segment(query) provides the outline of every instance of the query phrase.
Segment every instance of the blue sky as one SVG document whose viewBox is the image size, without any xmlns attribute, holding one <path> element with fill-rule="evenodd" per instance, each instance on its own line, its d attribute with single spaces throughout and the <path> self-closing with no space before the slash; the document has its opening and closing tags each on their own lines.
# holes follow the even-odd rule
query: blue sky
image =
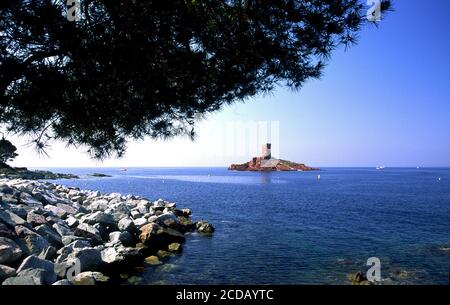
<svg viewBox="0 0 450 305">
<path fill-rule="evenodd" d="M 231 122 L 279 121 L 279 137 L 276 144 L 279 157 L 316 166 L 450 166 L 450 17 L 450 0 L 421 1 L 417 0 L 396 0 L 395 10 L 382 20 L 378 28 L 366 26 L 360 34 L 359 43 L 348 50 L 339 49 L 333 55 L 320 80 L 311 80 L 299 91 L 295 92 L 281 87 L 268 96 L 259 97 L 228 107 L 219 113 L 215 113 L 199 126 L 199 137 L 195 144 L 186 139 L 176 139 L 170 142 L 150 141 L 131 143 L 127 156 L 120 160 L 108 160 L 102 163 L 91 160 L 82 150 L 67 149 L 57 142 L 49 152 L 51 157 L 43 159 L 25 148 L 20 148 L 21 155 L 14 164 L 33 167 L 42 166 L 224 166 L 231 162 L 247 161 L 253 152 L 247 151 L 228 155 L 223 153 L 223 132 L 219 127 Z M 177 156 L 181 153 L 185 154 L 181 161 Z"/>
</svg>

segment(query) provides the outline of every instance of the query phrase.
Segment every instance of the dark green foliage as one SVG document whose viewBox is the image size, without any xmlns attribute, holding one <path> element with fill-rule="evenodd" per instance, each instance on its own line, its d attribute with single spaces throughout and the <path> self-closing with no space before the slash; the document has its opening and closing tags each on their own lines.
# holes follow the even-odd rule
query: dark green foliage
<svg viewBox="0 0 450 305">
<path fill-rule="evenodd" d="M 351 0 L 260 1 L 256 0 L 153 0 L 81 0 L 81 19 L 75 23 L 67 20 L 66 0 L 0 0 L 0 122 L 11 131 L 26 134 L 33 134 L 38 148 L 44 148 L 48 139 L 61 139 L 72 145 L 84 145 L 94 157 L 100 158 L 113 154 L 121 156 L 126 148 L 126 139 L 143 137 L 164 138 L 186 133 L 193 138 L 195 117 L 218 110 L 224 105 L 272 90 L 278 84 L 299 88 L 309 79 L 319 77 L 325 62 L 337 46 L 355 43 L 355 35 L 366 21 L 367 1 Z M 388 9 L 390 1 L 383 1 L 383 9 Z"/>
<path fill-rule="evenodd" d="M 17 149 L 12 143 L 4 138 L 0 139 L 0 166 L 1 168 L 8 167 L 6 163 L 13 160 L 13 159 L 19 155 L 16 153 Z"/>
</svg>

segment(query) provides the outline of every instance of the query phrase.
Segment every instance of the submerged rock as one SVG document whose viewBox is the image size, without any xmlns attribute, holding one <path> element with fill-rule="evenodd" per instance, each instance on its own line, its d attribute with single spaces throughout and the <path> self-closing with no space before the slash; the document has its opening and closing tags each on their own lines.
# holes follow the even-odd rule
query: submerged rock
<svg viewBox="0 0 450 305">
<path fill-rule="evenodd" d="M 197 230 L 199 233 L 210 234 L 214 233 L 215 229 L 211 224 L 206 221 L 202 220 L 203 221 L 197 221 L 195 225 Z"/>
<path fill-rule="evenodd" d="M 163 263 L 159 260 L 158 256 L 150 256 L 146 258 L 144 259 L 146 260 L 144 260 L 146 264 L 153 265 L 153 266 L 156 265 L 160 265 Z"/>
<path fill-rule="evenodd" d="M 182 245 L 178 243 L 172 243 L 168 245 L 168 250 L 171 252 L 178 253 L 182 252 Z"/>
<path fill-rule="evenodd" d="M 367 278 L 363 272 L 355 272 L 357 273 L 349 274 L 347 277 L 351 284 L 356 285 L 369 285 L 370 283 Z"/>
<path fill-rule="evenodd" d="M 109 277 L 108 277 L 103 274 L 99 272 L 83 272 L 77 275 L 76 275 L 74 279 L 73 280 L 73 284 L 78 285 L 90 285 L 103 284 L 108 282 L 109 281 Z"/>
</svg>

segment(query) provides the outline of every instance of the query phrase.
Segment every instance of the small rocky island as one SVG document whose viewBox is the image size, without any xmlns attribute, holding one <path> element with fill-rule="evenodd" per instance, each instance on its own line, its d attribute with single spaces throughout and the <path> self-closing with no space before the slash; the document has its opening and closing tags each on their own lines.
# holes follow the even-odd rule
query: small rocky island
<svg viewBox="0 0 450 305">
<path fill-rule="evenodd" d="M 192 212 L 188 209 L 177 209 L 176 204 L 160 199 L 153 201 L 137 196 L 114 193 L 102 194 L 97 191 L 83 190 L 40 181 L 0 179 L 0 284 L 6 285 L 90 285 L 110 283 L 115 284 L 127 283 L 132 277 L 139 276 L 146 266 L 163 264 L 170 256 L 181 253 L 186 233 L 195 231 L 208 236 L 214 232 L 214 227 L 206 221 L 193 222 L 190 217 Z"/>
<path fill-rule="evenodd" d="M 228 169 L 230 170 L 243 171 L 314 171 L 320 169 L 307 166 L 306 165 L 280 159 L 272 158 L 271 153 L 271 145 L 272 144 L 268 143 L 263 145 L 261 157 L 253 157 L 251 161 L 241 164 L 231 164 Z"/>
</svg>

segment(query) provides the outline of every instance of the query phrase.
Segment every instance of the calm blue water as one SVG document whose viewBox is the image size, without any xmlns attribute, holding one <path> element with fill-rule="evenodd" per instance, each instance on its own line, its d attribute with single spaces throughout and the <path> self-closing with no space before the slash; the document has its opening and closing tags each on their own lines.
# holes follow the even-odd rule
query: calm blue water
<svg viewBox="0 0 450 305">
<path fill-rule="evenodd" d="M 205 218 L 216 226 L 216 233 L 210 238 L 194 234 L 189 236 L 182 255 L 173 258 L 162 266 L 148 268 L 143 276 L 145 283 L 193 284 L 344 284 L 348 273 L 364 269 L 367 258 L 376 256 L 382 261 L 381 274 L 386 283 L 449 284 L 449 252 L 444 249 L 450 245 L 450 169 L 388 169 L 381 171 L 365 168 L 328 168 L 320 172 L 321 180 L 317 180 L 317 172 L 278 172 L 266 173 L 230 172 L 222 168 L 137 168 L 122 172 L 118 169 L 85 169 L 51 169 L 55 171 L 75 173 L 81 175 L 94 172 L 112 174 L 112 178 L 85 178 L 78 180 L 61 180 L 56 182 L 66 185 L 109 192 L 131 193 L 154 199 L 162 198 L 176 202 L 178 206 L 191 208 L 195 219 Z"/>
</svg>

